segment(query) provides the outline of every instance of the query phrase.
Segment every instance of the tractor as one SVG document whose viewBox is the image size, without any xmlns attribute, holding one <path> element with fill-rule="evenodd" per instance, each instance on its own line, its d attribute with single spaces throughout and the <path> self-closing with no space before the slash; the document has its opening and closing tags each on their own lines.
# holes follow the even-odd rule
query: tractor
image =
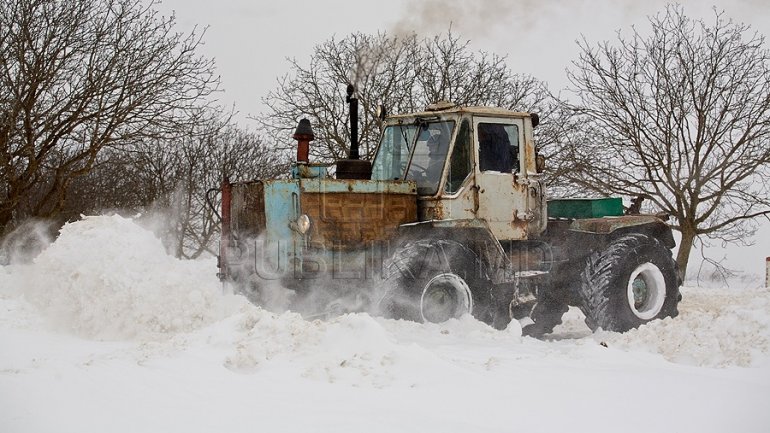
<svg viewBox="0 0 770 433">
<path fill-rule="evenodd" d="M 382 116 L 383 131 L 372 161 L 364 161 L 358 156 L 357 123 L 357 100 L 354 87 L 348 86 L 352 140 L 348 157 L 330 165 L 309 162 L 309 148 L 314 136 L 309 120 L 303 118 L 296 129 L 297 157 L 289 176 L 283 179 L 230 182 L 226 177 L 220 187 L 222 230 L 218 275 L 258 304 L 266 304 L 272 287 L 280 287 L 290 294 L 287 307 L 311 318 L 363 311 L 391 318 L 427 322 L 442 322 L 468 314 L 499 329 L 518 319 L 524 334 L 540 337 L 553 331 L 570 305 L 582 309 L 589 328 L 623 332 L 655 319 L 676 316 L 681 281 L 671 250 L 675 245 L 672 229 L 657 215 L 626 214 L 621 198 L 548 200 L 542 176 L 545 162 L 532 139 L 539 117 L 535 114 L 488 107 L 465 107 L 446 102 L 434 103 L 420 112 Z"/>
</svg>

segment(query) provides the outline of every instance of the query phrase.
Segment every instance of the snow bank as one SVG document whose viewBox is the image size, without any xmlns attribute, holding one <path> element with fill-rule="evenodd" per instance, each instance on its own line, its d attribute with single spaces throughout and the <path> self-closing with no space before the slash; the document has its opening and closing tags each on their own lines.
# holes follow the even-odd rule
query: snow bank
<svg viewBox="0 0 770 433">
<path fill-rule="evenodd" d="M 500 333 L 469 316 L 437 325 L 380 319 L 364 314 L 350 314 L 326 321 L 309 321 L 294 313 L 275 314 L 249 304 L 243 297 L 223 295 L 213 261 L 179 260 L 167 254 L 161 242 L 155 235 L 132 220 L 117 216 L 93 216 L 64 226 L 55 242 L 37 256 L 31 264 L 0 267 L 0 298 L 10 299 L 5 304 L 10 313 L 8 327 L 20 326 L 25 307 L 13 299 L 24 298 L 58 329 L 97 340 L 135 339 L 141 342 L 137 349 L 141 359 L 163 358 L 190 345 L 216 346 L 224 351 L 221 362 L 231 371 L 249 374 L 275 369 L 289 372 L 293 376 L 326 382 L 381 387 L 396 383 L 412 384 L 431 380 L 442 381 L 445 374 L 452 374 L 458 367 L 428 348 L 436 341 L 454 341 L 475 338 L 521 342 L 520 329 L 514 325 L 509 333 Z M 405 340 L 395 335 L 409 335 L 415 338 Z M 156 337 L 164 337 L 151 344 L 144 343 Z"/>
<path fill-rule="evenodd" d="M 149 231 L 139 226 L 132 220 L 115 215 L 89 217 L 63 227 L 57 240 L 45 250 L 29 265 L 15 265 L 1 277 L 4 285 L 21 292 L 27 300 L 42 310 L 59 327 L 69 329 L 83 336 L 99 339 L 129 338 L 154 334 L 182 332 L 197 329 L 229 315 L 245 302 L 242 298 L 222 295 L 221 285 L 214 274 L 212 261 L 203 262 L 180 260 L 168 255 L 160 241 Z"/>
<path fill-rule="evenodd" d="M 356 386 L 386 387 L 397 384 L 414 386 L 420 383 L 444 380 L 447 374 L 456 374 L 457 366 L 449 359 L 444 359 L 418 340 L 437 342 L 456 332 L 460 335 L 504 335 L 469 316 L 440 325 L 424 325 L 415 323 L 374 318 L 366 314 L 347 314 L 328 321 L 306 321 L 294 313 L 273 314 L 258 308 L 242 315 L 237 322 L 232 354 L 226 358 L 224 365 L 232 371 L 249 374 L 289 370 L 293 375 L 329 383 L 345 383 Z M 416 340 L 405 339 L 404 335 L 423 335 Z"/>
<path fill-rule="evenodd" d="M 680 316 L 652 322 L 623 334 L 601 332 L 594 335 L 594 339 L 605 342 L 609 345 L 629 350 L 633 349 L 659 353 L 669 361 L 700 366 L 722 367 L 734 365 L 747 366 L 760 362 L 770 362 L 770 289 L 765 288 L 745 289 L 709 289 L 682 287 L 683 299 L 679 306 Z"/>
<path fill-rule="evenodd" d="M 184 333 L 200 329 L 226 318 L 230 320 L 204 332 L 226 342 L 228 348 L 224 366 L 234 371 L 249 372 L 269 368 L 279 358 L 299 370 L 301 375 L 332 382 L 355 377 L 375 385 L 386 384 L 397 376 L 391 366 L 398 364 L 420 366 L 436 357 L 435 352 L 426 349 L 438 341 L 461 345 L 468 340 L 483 341 L 491 345 L 515 346 L 532 339 L 522 339 L 516 321 L 508 332 L 498 332 L 468 317 L 438 325 L 376 319 L 364 314 L 347 315 L 328 321 L 307 321 L 294 313 L 273 314 L 251 305 L 243 297 L 223 295 L 213 261 L 179 260 L 167 254 L 160 240 L 132 220 L 116 216 L 97 216 L 66 225 L 57 240 L 39 255 L 32 264 L 0 267 L 0 298 L 24 297 L 58 327 L 93 339 L 125 339 Z M 598 341 L 618 350 L 657 353 L 672 362 L 703 366 L 747 366 L 770 361 L 770 289 L 720 289 L 684 288 L 679 317 L 653 322 L 624 334 L 601 332 L 590 336 L 580 317 L 565 316 L 565 322 L 552 337 L 559 340 Z"/>
</svg>

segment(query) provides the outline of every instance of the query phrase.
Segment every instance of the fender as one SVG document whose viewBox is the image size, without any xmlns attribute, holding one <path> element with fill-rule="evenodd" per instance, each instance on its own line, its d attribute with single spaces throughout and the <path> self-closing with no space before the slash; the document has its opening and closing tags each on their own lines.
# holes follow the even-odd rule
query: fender
<svg viewBox="0 0 770 433">
<path fill-rule="evenodd" d="M 570 224 L 569 231 L 579 233 L 585 233 L 603 235 L 615 235 L 625 233 L 629 231 L 644 232 L 661 240 L 666 247 L 672 248 L 676 245 L 670 226 L 661 219 L 653 215 L 626 215 L 622 216 L 596 218 L 576 219 Z"/>
<path fill-rule="evenodd" d="M 484 220 L 478 219 L 446 219 L 444 220 L 433 220 L 399 225 L 399 244 L 421 239 L 451 239 L 467 246 L 484 261 L 490 272 L 490 278 L 495 285 L 513 281 L 515 277 L 511 269 L 510 262 L 502 246 L 492 233 Z"/>
</svg>

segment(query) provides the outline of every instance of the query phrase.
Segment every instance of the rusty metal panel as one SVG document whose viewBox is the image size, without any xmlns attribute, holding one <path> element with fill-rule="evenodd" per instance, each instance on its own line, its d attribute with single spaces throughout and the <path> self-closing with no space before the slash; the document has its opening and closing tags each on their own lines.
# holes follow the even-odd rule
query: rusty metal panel
<svg viewBox="0 0 770 433">
<path fill-rule="evenodd" d="M 573 221 L 570 226 L 570 230 L 574 231 L 603 234 L 608 234 L 618 229 L 649 224 L 653 224 L 666 225 L 663 221 L 655 216 L 651 215 L 630 215 L 627 216 L 580 219 Z"/>
<path fill-rule="evenodd" d="M 306 239 L 309 246 L 313 247 L 351 250 L 363 247 L 370 242 L 387 240 L 394 237 L 399 225 L 417 221 L 416 187 L 413 182 L 344 181 L 329 179 L 278 180 L 246 182 L 233 184 L 232 216 L 233 231 L 242 237 L 254 237 L 264 234 L 266 241 L 287 241 L 298 240 L 303 236 L 291 229 L 291 224 L 303 213 L 311 219 L 311 228 Z"/>
<path fill-rule="evenodd" d="M 302 192 L 301 197 L 301 211 L 308 215 L 312 222 L 309 237 L 310 246 L 343 249 L 353 249 L 360 248 L 371 242 L 385 241 L 395 237 L 399 225 L 417 221 L 417 211 L 416 196 L 412 194 L 389 194 L 366 192 Z"/>
<path fill-rule="evenodd" d="M 300 188 L 303 193 L 338 193 L 342 192 L 365 193 L 392 194 L 416 194 L 416 184 L 414 181 L 394 180 L 353 180 L 331 179 L 302 179 L 300 182 Z"/>
<path fill-rule="evenodd" d="M 232 199 L 231 206 L 232 230 L 236 233 L 248 236 L 255 236 L 264 231 L 266 226 L 265 212 L 264 185 L 261 181 L 238 183 L 232 185 Z"/>
<path fill-rule="evenodd" d="M 546 230 L 548 219 L 547 202 L 545 190 L 546 188 L 544 183 L 541 179 L 541 175 L 530 173 L 527 179 L 529 192 L 528 197 L 528 212 L 531 214 L 528 229 L 529 236 L 538 235 Z"/>
<path fill-rule="evenodd" d="M 471 173 L 460 188 L 455 195 L 445 195 L 438 197 L 420 197 L 418 200 L 418 218 L 420 221 L 441 220 L 471 219 L 476 218 L 476 212 L 478 208 L 478 198 L 474 187 L 475 183 L 475 176 Z"/>
<path fill-rule="evenodd" d="M 526 185 L 517 182 L 516 177 L 510 173 L 488 172 L 480 172 L 476 174 L 478 182 L 479 209 L 477 214 L 479 218 L 484 219 L 489 225 L 490 229 L 497 239 L 506 240 L 516 240 L 527 239 L 529 222 L 531 218 L 527 214 L 527 199 L 528 189 Z"/>
</svg>

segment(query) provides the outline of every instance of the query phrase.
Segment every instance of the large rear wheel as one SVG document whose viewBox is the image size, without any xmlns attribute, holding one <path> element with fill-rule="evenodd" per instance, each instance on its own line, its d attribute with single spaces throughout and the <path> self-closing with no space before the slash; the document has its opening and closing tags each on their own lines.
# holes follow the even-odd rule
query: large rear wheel
<svg viewBox="0 0 770 433">
<path fill-rule="evenodd" d="M 604 250 L 595 252 L 589 256 L 581 275 L 581 284 L 578 290 L 582 300 L 581 308 L 586 316 L 586 322 L 592 330 L 600 328 L 611 331 L 624 332 L 655 319 L 678 315 L 677 305 L 680 300 L 678 270 L 670 250 L 655 238 L 645 234 L 637 233 L 623 236 L 612 241 Z"/>
</svg>

